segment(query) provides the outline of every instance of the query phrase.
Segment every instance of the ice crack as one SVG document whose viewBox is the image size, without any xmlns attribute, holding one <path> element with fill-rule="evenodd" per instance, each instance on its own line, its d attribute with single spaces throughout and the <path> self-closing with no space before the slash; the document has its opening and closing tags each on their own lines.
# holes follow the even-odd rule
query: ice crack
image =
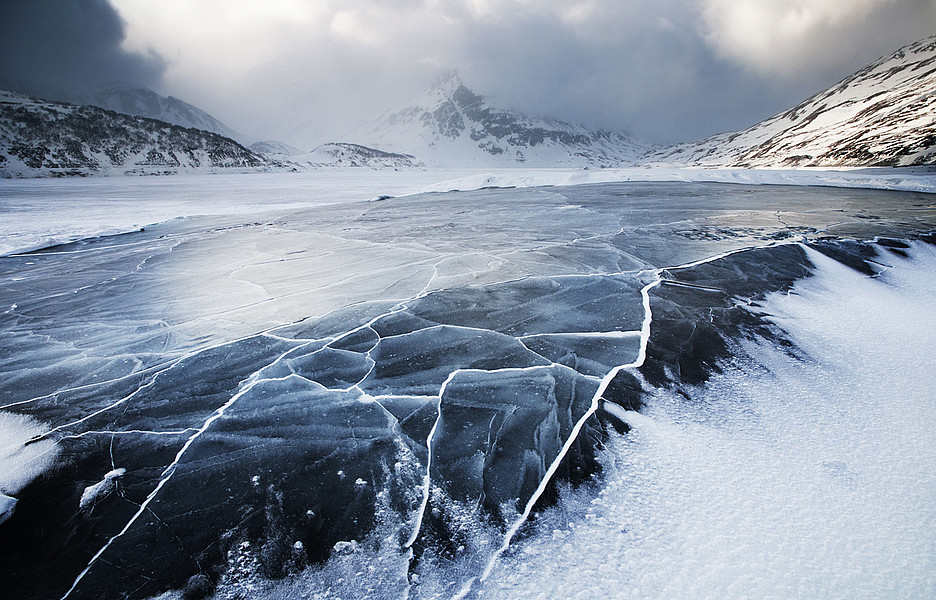
<svg viewBox="0 0 936 600">
<path fill-rule="evenodd" d="M 263 382 L 274 381 L 282 381 L 294 376 L 293 374 L 280 378 L 261 378 L 260 375 L 266 365 L 249 377 L 245 385 L 225 403 L 214 411 L 210 417 L 189 437 L 177 453 L 172 461 L 162 472 L 158 483 L 141 504 L 136 512 L 119 532 L 110 538 L 95 554 L 76 578 L 71 586 L 60 600 L 64 600 L 71 595 L 93 566 L 114 542 L 126 533 L 135 522 L 145 513 L 149 511 L 149 506 L 176 471 L 184 455 L 196 440 L 239 399 L 250 391 L 257 385 Z M 275 359 L 271 364 L 276 363 L 297 348 L 292 348 Z"/>
<path fill-rule="evenodd" d="M 797 243 L 790 241 L 781 241 L 759 246 L 755 246 L 732 250 L 680 265 L 644 271 L 637 274 L 653 274 L 654 280 L 642 287 L 641 292 L 644 314 L 640 335 L 640 343 L 636 359 L 630 363 L 619 365 L 610 370 L 602 379 L 588 409 L 575 424 L 560 451 L 547 470 L 538 487 L 528 501 L 522 513 L 506 531 L 501 545 L 490 558 L 480 576 L 472 577 L 451 600 L 461 600 L 473 593 L 477 593 L 482 585 L 490 576 L 500 556 L 508 549 L 513 538 L 530 516 L 536 504 L 547 488 L 559 466 L 577 439 L 586 422 L 596 413 L 601 403 L 601 399 L 616 376 L 622 371 L 641 367 L 646 359 L 651 330 L 652 318 L 650 291 L 664 282 L 663 275 L 668 271 L 685 269 L 716 261 L 741 252 L 745 252 L 754 248 L 767 247 Z M 630 419 L 630 411 L 612 409 L 613 413 L 626 422 Z"/>
<path fill-rule="evenodd" d="M 560 451 L 550 465 L 536 490 L 528 501 L 520 517 L 509 527 L 499 548 L 489 560 L 480 576 L 471 579 L 452 600 L 461 600 L 488 579 L 498 559 L 508 548 L 514 536 L 532 513 L 534 507 L 548 486 L 559 466 L 577 439 L 580 432 L 588 420 L 597 410 L 601 399 L 611 382 L 621 370 L 640 367 L 645 360 L 647 347 L 649 340 L 652 317 L 649 292 L 662 282 L 658 271 L 654 281 L 642 287 L 641 292 L 645 314 L 641 330 L 641 340 L 637 358 L 633 362 L 617 366 L 607 373 L 602 379 L 598 389 L 593 396 L 590 406 L 580 419 L 576 422 Z"/>
</svg>

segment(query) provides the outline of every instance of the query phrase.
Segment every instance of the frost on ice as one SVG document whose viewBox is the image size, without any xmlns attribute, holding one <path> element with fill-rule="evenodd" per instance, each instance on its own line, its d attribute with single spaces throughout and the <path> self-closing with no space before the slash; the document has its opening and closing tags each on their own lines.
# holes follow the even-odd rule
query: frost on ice
<svg viewBox="0 0 936 600">
<path fill-rule="evenodd" d="M 843 241 L 839 238 L 911 237 L 936 221 L 917 195 L 890 192 L 697 184 L 607 184 L 421 195 L 384 202 L 349 203 L 247 218 L 234 215 L 176 220 L 127 235 L 100 238 L 0 259 L 0 291 L 9 310 L 0 315 L 0 352 L 15 359 L 0 363 L 0 406 L 22 429 L 35 418 L 48 425 L 17 438 L 5 457 L 32 474 L 2 492 L 21 501 L 2 525 L 13 536 L 0 578 L 3 588 L 41 598 L 79 597 L 115 591 L 145 598 L 198 583 L 199 589 L 288 594 L 288 580 L 351 597 L 410 594 L 414 597 L 469 595 L 496 585 L 503 549 L 526 537 L 526 517 L 557 501 L 560 482 L 589 483 L 601 470 L 598 452 L 613 430 L 646 429 L 638 411 L 652 389 L 704 385 L 732 355 L 735 341 L 753 336 L 785 348 L 781 328 L 756 311 L 768 293 L 787 292 L 814 271 L 813 252 L 862 266 L 900 248 Z M 850 474 L 852 462 L 828 456 L 826 471 Z M 27 534 L 41 517 L 43 535 Z"/>
</svg>

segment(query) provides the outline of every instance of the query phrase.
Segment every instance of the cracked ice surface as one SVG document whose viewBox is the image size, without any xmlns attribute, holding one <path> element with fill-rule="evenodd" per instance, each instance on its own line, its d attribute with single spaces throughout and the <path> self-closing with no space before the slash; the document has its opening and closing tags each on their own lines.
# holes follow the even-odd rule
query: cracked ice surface
<svg viewBox="0 0 936 600">
<path fill-rule="evenodd" d="M 902 250 L 909 256 L 878 254 L 878 275 L 872 278 L 811 250 L 808 258 L 816 267 L 813 277 L 797 282 L 792 293 L 769 295 L 759 309 L 786 330 L 797 354 L 766 343 L 745 342 L 743 351 L 703 387 L 690 388 L 689 399 L 665 389 L 655 391 L 642 414 L 630 413 L 631 433 L 610 442 L 600 456 L 605 468 L 600 489 L 570 491 L 538 520 L 536 529 L 490 577 L 481 598 L 586 598 L 591 600 L 669 598 L 932 598 L 936 592 L 936 414 L 933 401 L 936 355 L 936 246 L 916 243 Z"/>
<path fill-rule="evenodd" d="M 137 233 L 101 238 L 0 259 L 0 402 L 1 414 L 18 413 L 47 424 L 16 446 L 20 456 L 51 446 L 59 454 L 54 467 L 31 485 L 3 492 L 19 499 L 3 527 L 7 546 L 1 585 L 41 598 L 90 597 L 115 592 L 141 598 L 208 580 L 235 595 L 333 556 L 353 564 L 356 544 L 375 548 L 372 563 L 386 565 L 359 597 L 420 594 L 406 574 L 412 565 L 439 561 L 459 565 L 438 587 L 453 596 L 483 576 L 541 495 L 554 495 L 552 479 L 586 481 L 595 467 L 595 445 L 604 435 L 599 402 L 633 408 L 634 374 L 648 350 L 651 294 L 659 293 L 661 314 L 676 323 L 686 311 L 671 298 L 677 289 L 703 298 L 730 293 L 723 283 L 739 272 L 732 294 L 744 298 L 758 290 L 757 277 L 783 279 L 782 271 L 732 262 L 715 284 L 693 278 L 712 258 L 750 247 L 835 235 L 901 237 L 934 226 L 931 198 L 919 194 L 807 188 L 757 188 L 704 184 L 609 184 L 597 186 L 429 194 L 380 202 L 335 205 L 256 218 L 214 216 L 172 221 Z M 104 481 L 93 501 L 81 505 L 83 491 Z M 649 339 L 652 359 L 668 365 L 659 344 Z M 700 337 L 688 328 L 687 344 Z"/>
</svg>

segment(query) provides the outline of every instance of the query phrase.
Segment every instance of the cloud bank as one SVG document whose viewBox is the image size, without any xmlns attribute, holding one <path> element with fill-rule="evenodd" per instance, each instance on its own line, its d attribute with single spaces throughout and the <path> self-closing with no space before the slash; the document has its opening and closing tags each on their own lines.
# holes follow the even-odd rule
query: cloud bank
<svg viewBox="0 0 936 600">
<path fill-rule="evenodd" d="M 27 81 L 32 88 L 65 88 L 92 87 L 101 83 L 126 82 L 159 87 L 165 64 L 155 52 L 128 52 L 121 47 L 125 36 L 124 23 L 114 7 L 105 0 L 4 0 L 0 6 L 0 79 L 9 82 Z"/>
<path fill-rule="evenodd" d="M 528 112 L 626 132 L 660 143 L 690 140 L 721 131 L 742 128 L 783 110 L 885 54 L 936 32 L 936 0 L 625 0 L 250 0 L 111 0 L 126 24 L 126 40 L 120 44 L 125 29 L 104 0 L 75 0 L 90 13 L 57 18 L 81 21 L 91 13 L 110 15 L 87 25 L 108 25 L 99 37 L 84 28 L 76 43 L 99 58 L 80 62 L 76 69 L 54 67 L 55 59 L 43 58 L 35 69 L 64 77 L 88 71 L 82 65 L 96 62 L 108 65 L 105 71 L 157 82 L 157 91 L 173 94 L 202 107 L 240 131 L 258 139 L 275 138 L 304 148 L 337 139 L 364 121 L 419 94 L 441 71 L 456 68 L 468 86 L 495 102 Z M 39 1 L 15 3 L 30 6 L 66 6 L 66 2 Z"/>
</svg>

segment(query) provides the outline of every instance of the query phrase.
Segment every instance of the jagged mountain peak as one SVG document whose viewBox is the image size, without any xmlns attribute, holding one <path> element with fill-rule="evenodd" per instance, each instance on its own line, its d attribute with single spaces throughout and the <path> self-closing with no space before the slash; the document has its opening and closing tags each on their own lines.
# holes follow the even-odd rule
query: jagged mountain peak
<svg viewBox="0 0 936 600">
<path fill-rule="evenodd" d="M 430 92 L 435 92 L 441 95 L 450 96 L 458 87 L 464 87 L 464 84 L 457 70 L 451 69 L 442 73 L 434 80 L 429 89 Z"/>
<path fill-rule="evenodd" d="M 314 166 L 337 167 L 366 167 L 378 169 L 406 169 L 424 166 L 411 155 L 387 152 L 351 143 L 329 143 L 318 146 L 306 155 L 290 158 L 293 162 Z"/>
<path fill-rule="evenodd" d="M 619 133 L 589 130 L 579 125 L 553 119 L 525 115 L 515 110 L 495 106 L 466 86 L 456 71 L 447 71 L 414 101 L 398 109 L 387 111 L 378 121 L 356 135 L 356 140 L 365 145 L 390 151 L 409 153 L 429 164 L 452 166 L 509 166 L 521 164 L 529 166 L 616 166 L 633 163 L 648 149 L 648 145 L 633 140 Z"/>
</svg>

